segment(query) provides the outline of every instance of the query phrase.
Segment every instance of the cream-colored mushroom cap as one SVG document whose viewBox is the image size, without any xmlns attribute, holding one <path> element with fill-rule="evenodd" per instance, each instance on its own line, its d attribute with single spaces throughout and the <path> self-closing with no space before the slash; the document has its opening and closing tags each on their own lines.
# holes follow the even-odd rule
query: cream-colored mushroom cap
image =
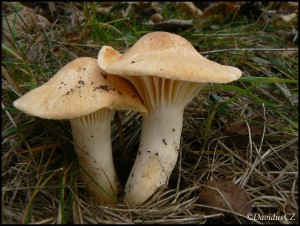
<svg viewBox="0 0 300 226">
<path fill-rule="evenodd" d="M 128 110 L 133 110 L 145 113 L 148 112 L 143 105 L 137 92 L 130 82 L 118 76 L 108 74 L 99 67 L 95 58 L 83 57 L 72 61 L 59 70 L 49 81 L 27 93 L 13 103 L 14 106 L 27 114 L 48 119 L 71 119 L 92 113 L 104 107 L 117 110 L 121 109 Z"/>
<path fill-rule="evenodd" d="M 175 34 L 167 32 L 152 32 L 145 35 L 141 38 L 125 53 L 121 54 L 109 46 L 103 46 L 98 55 L 99 66 L 109 73 L 127 76 L 155 76 L 170 79 L 204 83 L 227 83 L 236 80 L 241 77 L 242 73 L 239 69 L 235 67 L 222 65 L 207 59 L 197 52 L 193 46 L 184 38 Z"/>
</svg>

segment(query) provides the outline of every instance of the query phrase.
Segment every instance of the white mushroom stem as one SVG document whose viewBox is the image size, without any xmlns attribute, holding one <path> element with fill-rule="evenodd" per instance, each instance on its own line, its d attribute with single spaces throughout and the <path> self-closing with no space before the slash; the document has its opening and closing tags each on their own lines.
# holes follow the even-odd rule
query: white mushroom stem
<svg viewBox="0 0 300 226">
<path fill-rule="evenodd" d="M 142 131 L 140 145 L 136 159 L 132 170 L 127 181 L 125 192 L 125 199 L 132 207 L 142 203 L 146 200 L 161 186 L 167 184 L 170 175 L 177 161 L 180 144 L 180 138 L 182 129 L 183 109 L 179 107 L 170 107 L 166 108 L 157 108 L 148 115 L 143 117 Z"/>
<path fill-rule="evenodd" d="M 111 123 L 115 111 L 104 108 L 86 116 L 70 120 L 75 148 L 81 168 L 80 171 L 80 177 L 90 192 L 96 196 L 100 200 L 112 204 L 116 202 L 116 198 L 119 191 L 120 185 L 114 166 L 111 142 Z"/>
<path fill-rule="evenodd" d="M 150 76 L 145 77 L 128 77 L 129 80 L 133 82 L 148 109 L 148 116 L 143 116 L 142 130 L 140 144 L 136 159 L 126 184 L 124 200 L 132 207 L 141 204 L 147 200 L 160 186 L 168 184 L 169 178 L 177 161 L 180 145 L 180 140 L 182 128 L 184 107 L 198 92 L 201 88 L 200 84 L 195 83 L 171 80 Z"/>
</svg>

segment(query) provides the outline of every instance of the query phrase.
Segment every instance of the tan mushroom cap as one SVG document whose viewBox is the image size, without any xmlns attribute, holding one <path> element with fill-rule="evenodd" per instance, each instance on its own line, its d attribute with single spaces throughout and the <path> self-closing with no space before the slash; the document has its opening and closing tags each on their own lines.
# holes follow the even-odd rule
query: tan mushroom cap
<svg viewBox="0 0 300 226">
<path fill-rule="evenodd" d="M 209 60 L 204 57 L 196 51 L 194 47 L 184 38 L 175 34 L 167 32 L 152 32 L 145 35 L 141 38 L 125 53 L 121 54 L 109 46 L 103 46 L 98 55 L 99 66 L 109 73 L 116 74 L 123 76 L 156 76 L 169 79 L 190 81 L 190 82 L 213 83 L 227 83 L 236 80 L 241 77 L 242 73 L 238 68 L 230 66 L 225 66 Z"/>
<path fill-rule="evenodd" d="M 49 81 L 27 93 L 13 103 L 14 106 L 27 114 L 48 119 L 70 119 L 90 114 L 104 107 L 117 110 L 121 109 L 128 110 L 133 110 L 145 113 L 147 110 L 143 105 L 137 92 L 130 82 L 118 76 L 108 74 L 99 67 L 95 58 L 83 57 L 72 61 L 59 70 Z"/>
</svg>

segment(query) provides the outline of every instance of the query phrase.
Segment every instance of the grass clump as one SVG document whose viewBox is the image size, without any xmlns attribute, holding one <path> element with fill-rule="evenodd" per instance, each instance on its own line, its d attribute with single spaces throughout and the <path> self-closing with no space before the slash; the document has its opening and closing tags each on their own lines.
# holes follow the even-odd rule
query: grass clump
<svg viewBox="0 0 300 226">
<path fill-rule="evenodd" d="M 32 29 L 26 28 L 16 33 L 16 23 L 2 31 L 2 208 L 2 223 L 160 223 L 164 224 L 189 223 L 298 223 L 298 55 L 297 18 L 287 22 L 273 13 L 275 5 L 258 4 L 256 11 L 252 10 L 252 16 L 233 7 L 228 15 L 213 17 L 207 11 L 202 22 L 178 9 L 175 13 L 176 6 L 172 3 L 160 4 L 161 12 L 165 18 L 194 19 L 193 29 L 179 31 L 176 33 L 188 39 L 201 54 L 214 61 L 240 68 L 243 73 L 242 78 L 235 82 L 223 85 L 206 85 L 199 94 L 185 109 L 180 154 L 177 164 L 171 176 L 166 191 L 157 194 L 159 200 L 131 210 L 122 202 L 115 207 L 98 205 L 92 196 L 86 192 L 84 185 L 77 178 L 79 168 L 73 148 L 70 126 L 67 121 L 53 121 L 31 117 L 15 109 L 12 104 L 20 96 L 48 81 L 62 66 L 81 56 L 96 57 L 102 45 L 109 45 L 123 52 L 144 34 L 155 29 L 143 24 L 150 19 L 149 12 L 155 12 L 154 5 L 145 5 L 142 13 L 138 14 L 138 5 L 131 5 L 132 11 L 128 9 L 130 3 L 116 2 L 109 6 L 104 3 L 69 3 L 59 2 L 51 8 L 47 15 L 56 15 L 54 19 L 48 18 L 52 26 Z M 220 218 L 223 214 L 208 215 L 205 210 L 210 207 L 198 203 L 206 181 L 210 178 L 227 178 L 246 190 L 256 216 L 292 216 L 296 214 L 293 219 L 258 219 L 250 220 L 240 215 L 228 216 Z M 112 137 L 116 166 L 121 182 L 125 184 L 138 148 L 142 115 L 131 112 L 119 112 L 119 122 L 122 126 L 122 135 L 116 120 L 112 125 Z M 6 3 L 3 8 L 2 21 L 5 22 L 10 14 L 17 12 L 23 6 L 19 3 Z M 100 13 L 100 7 L 107 7 L 107 13 Z"/>
</svg>

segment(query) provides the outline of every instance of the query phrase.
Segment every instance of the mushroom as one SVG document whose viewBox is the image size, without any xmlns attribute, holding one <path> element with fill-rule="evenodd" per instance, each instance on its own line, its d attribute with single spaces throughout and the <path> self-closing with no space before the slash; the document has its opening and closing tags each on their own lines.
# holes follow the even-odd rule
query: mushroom
<svg viewBox="0 0 300 226">
<path fill-rule="evenodd" d="M 126 184 L 124 198 L 131 207 L 144 203 L 160 187 L 168 184 L 169 177 L 177 161 L 180 145 L 180 141 L 183 119 L 183 113 L 185 105 L 192 100 L 206 83 L 227 83 L 238 79 L 243 73 L 237 68 L 229 66 L 225 66 L 209 60 L 199 54 L 189 42 L 181 36 L 167 32 L 152 32 L 145 35 L 141 38 L 125 53 L 121 54 L 109 46 L 103 46 L 99 52 L 98 57 L 98 63 L 100 67 L 108 73 L 115 74 L 126 78 L 134 84 L 140 95 L 144 104 L 148 111 L 148 115 L 143 115 L 143 120 L 141 138 L 138 153 Z"/>
<path fill-rule="evenodd" d="M 114 168 L 111 141 L 111 122 L 115 111 L 121 109 L 147 112 L 140 99 L 134 87 L 130 82 L 123 78 L 105 73 L 97 64 L 97 59 L 88 57 L 83 57 L 72 61 L 63 67 L 47 82 L 39 87 L 32 90 L 16 100 L 13 104 L 16 108 L 30 115 L 47 119 L 67 119 L 70 121 L 75 148 L 81 168 L 80 173 L 81 180 L 85 183 L 89 191 L 97 198 L 105 203 L 114 204 L 116 200 L 117 195 L 120 190 L 120 183 Z"/>
</svg>

